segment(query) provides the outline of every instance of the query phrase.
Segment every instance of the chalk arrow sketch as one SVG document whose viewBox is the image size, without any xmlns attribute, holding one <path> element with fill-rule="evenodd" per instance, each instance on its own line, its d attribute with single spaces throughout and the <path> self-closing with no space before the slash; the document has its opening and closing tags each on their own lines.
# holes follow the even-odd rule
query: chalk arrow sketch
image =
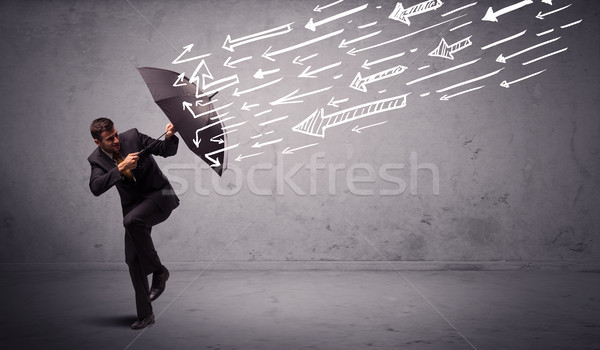
<svg viewBox="0 0 600 350">
<path fill-rule="evenodd" d="M 429 53 L 429 56 L 439 57 L 448 59 L 453 60 L 454 58 L 453 54 L 463 49 L 472 45 L 471 39 L 470 41 L 471 36 L 463 39 L 449 46 L 443 37 L 440 43 L 436 49 Z"/>
<path fill-rule="evenodd" d="M 284 78 L 279 78 L 261 85 L 257 86 L 245 90 L 239 91 L 237 87 L 236 89 L 232 95 L 233 96 L 238 97 L 244 94 L 250 93 L 250 92 L 258 90 L 277 83 L 281 81 Z"/>
<path fill-rule="evenodd" d="M 382 31 L 380 30 L 369 34 L 364 35 L 360 37 L 353 39 L 350 40 L 342 39 L 341 43 L 338 46 L 338 48 L 344 48 L 348 47 L 348 44 L 350 44 L 361 41 L 368 38 L 375 36 L 381 33 Z"/>
<path fill-rule="evenodd" d="M 478 90 L 484 87 L 484 85 L 477 87 L 466 90 L 456 93 L 449 95 L 446 94 L 441 97 L 440 100 L 443 101 L 448 101 L 452 98 L 470 92 Z"/>
<path fill-rule="evenodd" d="M 279 138 L 279 139 L 269 141 L 261 143 L 258 142 L 258 141 L 253 145 L 250 147 L 255 148 L 259 148 L 272 144 L 280 142 L 284 139 L 283 138 Z"/>
<path fill-rule="evenodd" d="M 490 6 L 485 15 L 482 19 L 482 21 L 498 22 L 498 17 L 516 10 L 528 5 L 533 4 L 533 0 L 524 0 L 515 4 L 508 6 L 497 11 L 494 11 Z"/>
<path fill-rule="evenodd" d="M 556 37 L 558 38 L 551 39 L 547 41 L 534 45 L 507 56 L 503 56 L 502 53 L 496 60 L 497 62 L 502 63 L 506 63 L 507 60 L 517 56 L 534 49 L 548 44 L 558 40 L 562 37 Z"/>
<path fill-rule="evenodd" d="M 257 156 L 262 154 L 265 152 L 260 152 L 256 153 L 243 156 L 241 155 L 243 154 L 237 155 L 239 156 L 235 158 L 235 161 L 241 161 L 246 158 Z"/>
<path fill-rule="evenodd" d="M 253 76 L 254 78 L 259 79 L 264 79 L 265 76 L 268 75 L 276 73 L 280 71 L 280 68 L 276 68 L 276 69 L 264 71 L 261 69 L 258 70 Z"/>
<path fill-rule="evenodd" d="M 322 36 L 302 42 L 298 44 L 282 49 L 272 52 L 270 51 L 272 47 L 269 47 L 262 56 L 263 57 L 272 61 L 275 61 L 274 56 L 294 50 L 302 47 L 307 46 L 312 44 L 332 37 L 341 34 L 345 29 L 341 29 L 334 32 L 326 34 Z"/>
<path fill-rule="evenodd" d="M 407 67 L 400 65 L 393 67 L 371 75 L 367 76 L 363 78 L 359 71 L 350 85 L 351 88 L 355 89 L 360 91 L 367 92 L 367 85 L 381 80 L 387 79 L 400 74 L 405 71 Z"/>
<path fill-rule="evenodd" d="M 302 149 L 314 146 L 320 144 L 318 143 L 314 143 L 310 144 L 298 147 L 291 149 L 290 147 L 286 147 L 282 152 L 282 154 L 292 154 L 296 151 Z"/>
<path fill-rule="evenodd" d="M 556 13 L 565 9 L 571 6 L 573 4 L 570 4 L 565 6 L 548 12 L 544 13 L 543 14 L 541 10 L 536 16 L 536 18 L 543 20 L 545 16 L 547 16 Z"/>
<path fill-rule="evenodd" d="M 233 68 L 237 68 L 237 66 L 235 66 L 235 64 L 248 60 L 252 59 L 252 56 L 248 56 L 232 61 L 231 62 L 231 57 L 228 57 L 224 63 L 223 65 L 226 67 Z"/>
<path fill-rule="evenodd" d="M 243 106 L 241 108 L 242 110 L 249 111 L 251 110 L 251 108 L 257 107 L 261 104 L 249 104 L 246 102 L 244 102 Z"/>
<path fill-rule="evenodd" d="M 406 53 L 404 52 L 398 54 L 385 57 L 371 62 L 370 63 L 368 59 L 366 60 L 365 61 L 361 67 L 362 68 L 366 69 L 370 69 L 370 67 L 379 63 L 394 59 L 402 56 Z"/>
<path fill-rule="evenodd" d="M 203 112 L 199 114 L 195 114 L 192 109 L 192 103 L 191 103 L 184 101 L 182 102 L 183 110 L 188 109 L 194 118 L 197 118 L 224 109 L 232 105 L 234 103 L 230 103 L 217 108 L 214 108 L 210 110 Z M 230 119 L 232 118 L 227 118 Z"/>
<path fill-rule="evenodd" d="M 506 88 L 509 88 L 511 85 L 516 83 L 530 78 L 539 74 L 540 74 L 547 70 L 545 69 L 532 74 L 531 74 L 515 80 L 508 82 L 505 80 L 499 85 Z"/>
<path fill-rule="evenodd" d="M 399 21 L 410 26 L 410 22 L 409 17 L 415 16 L 417 15 L 436 10 L 442 6 L 443 2 L 439 0 L 428 0 L 415 5 L 406 9 L 405 10 L 401 2 L 396 3 L 395 8 L 389 16 L 389 18 L 394 20 Z"/>
<path fill-rule="evenodd" d="M 283 104 L 300 103 L 304 101 L 302 100 L 298 100 L 299 98 L 304 97 L 322 92 L 330 89 L 333 86 L 329 86 L 322 89 L 312 91 L 298 95 L 296 95 L 299 90 L 299 89 L 294 90 L 294 91 L 289 94 L 278 99 L 270 103 L 272 105 L 279 105 Z"/>
<path fill-rule="evenodd" d="M 318 109 L 314 112 L 306 119 L 292 128 L 292 130 L 298 132 L 313 136 L 324 138 L 326 129 L 335 126 L 351 122 L 358 119 L 384 112 L 401 108 L 406 106 L 406 98 L 411 93 L 371 102 L 348 108 L 347 109 L 326 115 L 323 108 Z"/>
<path fill-rule="evenodd" d="M 543 3 L 547 4 L 552 5 L 552 0 L 542 0 L 542 4 Z"/>
<path fill-rule="evenodd" d="M 221 164 L 218 158 L 214 159 L 211 157 L 210 156 L 233 149 L 239 146 L 239 143 L 231 146 L 225 147 L 223 149 L 208 153 L 204 154 L 206 155 L 204 156 L 214 164 L 209 165 L 212 167 L 217 167 L 221 165 Z"/>
<path fill-rule="evenodd" d="M 339 108 L 339 104 L 345 102 L 346 102 L 350 99 L 348 98 L 337 100 L 336 101 L 334 97 L 332 97 L 330 101 L 329 101 L 327 105 L 334 107 Z"/>
<path fill-rule="evenodd" d="M 298 75 L 299 78 L 317 78 L 316 74 L 321 72 L 332 68 L 338 66 L 343 62 L 341 61 L 334 63 L 324 67 L 310 71 L 311 67 L 313 66 L 307 66 L 307 67 L 303 72 Z"/>
<path fill-rule="evenodd" d="M 237 74 L 220 79 L 215 80 L 204 59 L 198 65 L 189 80 L 191 82 L 195 84 L 196 88 L 196 98 L 199 98 L 211 95 L 216 92 L 240 83 Z M 200 83 L 200 74 L 203 80 Z"/>
<path fill-rule="evenodd" d="M 194 45 L 195 44 L 189 44 L 191 45 L 183 46 L 184 50 L 173 62 L 172 60 L 172 64 L 178 64 L 192 61 L 193 60 L 199 59 L 210 56 L 212 54 L 211 53 L 200 55 L 182 60 L 181 59 L 185 54 L 190 52 Z"/>
<path fill-rule="evenodd" d="M 502 39 L 487 45 L 486 45 L 480 48 L 483 50 L 485 50 L 487 49 L 498 45 L 509 41 L 519 37 L 526 33 L 527 30 L 523 30 L 523 31 L 514 35 Z"/>
<path fill-rule="evenodd" d="M 289 33 L 292 29 L 291 25 L 293 22 L 274 28 L 270 29 L 260 32 L 235 39 L 231 39 L 231 35 L 227 35 L 226 39 L 222 47 L 224 49 L 233 52 L 235 47 L 247 44 L 256 41 L 260 40 Z"/>
<path fill-rule="evenodd" d="M 184 80 L 185 74 L 184 72 L 180 74 L 179 75 L 175 82 L 172 86 L 174 87 L 178 87 L 187 85 L 187 84 Z"/>
<path fill-rule="evenodd" d="M 313 11 L 316 12 L 321 12 L 321 10 L 328 8 L 344 1 L 345 0 L 338 0 L 334 2 L 327 5 L 322 6 L 318 5 L 315 7 Z"/>
<path fill-rule="evenodd" d="M 368 4 L 368 3 L 350 10 L 345 11 L 335 15 L 316 22 L 313 21 L 313 18 L 310 18 L 308 22 L 305 26 L 305 28 L 310 30 L 314 32 L 318 26 L 319 26 L 347 16 L 361 11 L 367 8 Z"/>
<path fill-rule="evenodd" d="M 361 133 L 361 130 L 365 130 L 364 129 L 380 125 L 387 123 L 387 120 L 382 122 L 371 124 L 366 126 L 360 127 L 357 124 L 352 130 L 352 131 L 357 133 Z"/>
<path fill-rule="evenodd" d="M 318 55 L 318 53 L 314 53 L 316 54 L 313 54 L 303 58 L 300 57 L 302 56 L 297 56 L 293 61 L 292 63 L 299 65 L 305 65 L 301 62 L 303 62 Z"/>
</svg>

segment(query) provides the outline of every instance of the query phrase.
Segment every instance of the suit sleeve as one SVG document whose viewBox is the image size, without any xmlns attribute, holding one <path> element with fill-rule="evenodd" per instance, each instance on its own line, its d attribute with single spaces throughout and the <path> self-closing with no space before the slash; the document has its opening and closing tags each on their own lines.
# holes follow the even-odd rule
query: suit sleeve
<svg viewBox="0 0 600 350">
<path fill-rule="evenodd" d="M 174 134 L 170 139 L 160 140 L 155 143 L 149 150 L 151 154 L 166 157 L 172 156 L 176 154 L 178 149 L 179 138 Z M 140 133 L 135 129 L 142 148 L 145 148 L 156 140 L 144 134 Z"/>
<path fill-rule="evenodd" d="M 91 166 L 91 172 L 89 186 L 91 191 L 95 196 L 99 196 L 105 192 L 122 179 L 122 175 L 119 172 L 117 167 L 112 168 L 111 170 L 107 172 L 95 163 L 90 162 Z"/>
</svg>

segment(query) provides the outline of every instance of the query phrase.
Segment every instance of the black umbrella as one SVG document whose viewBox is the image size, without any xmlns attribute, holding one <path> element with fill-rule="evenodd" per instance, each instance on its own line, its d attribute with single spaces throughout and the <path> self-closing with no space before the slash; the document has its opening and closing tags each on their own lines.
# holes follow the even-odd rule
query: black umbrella
<svg viewBox="0 0 600 350">
<path fill-rule="evenodd" d="M 224 126 L 208 97 L 203 97 L 202 101 L 196 98 L 196 93 L 203 94 L 189 79 L 173 71 L 149 67 L 138 68 L 155 102 L 163 111 L 168 118 L 173 124 L 188 147 L 197 155 L 208 164 L 221 176 L 227 165 L 227 155 L 226 151 L 227 139 L 226 134 L 223 129 Z"/>
</svg>

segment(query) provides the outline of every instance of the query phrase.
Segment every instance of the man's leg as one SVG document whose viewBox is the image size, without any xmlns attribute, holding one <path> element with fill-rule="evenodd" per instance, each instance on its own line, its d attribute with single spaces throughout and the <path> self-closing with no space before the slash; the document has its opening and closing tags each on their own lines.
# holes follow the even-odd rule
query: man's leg
<svg viewBox="0 0 600 350">
<path fill-rule="evenodd" d="M 142 270 L 141 265 L 130 237 L 128 234 L 125 234 L 125 250 L 126 262 L 129 268 L 130 275 L 135 292 L 136 307 L 138 320 L 141 320 L 153 314 L 151 303 L 148 298 L 149 294 L 149 285 L 147 276 Z"/>
<path fill-rule="evenodd" d="M 141 202 L 124 216 L 123 224 L 135 250 L 135 254 L 141 266 L 142 271 L 146 275 L 160 270 L 162 265 L 152 240 L 151 235 L 152 226 L 156 225 L 166 220 L 169 216 L 170 212 L 166 213 L 150 199 L 146 199 Z"/>
</svg>

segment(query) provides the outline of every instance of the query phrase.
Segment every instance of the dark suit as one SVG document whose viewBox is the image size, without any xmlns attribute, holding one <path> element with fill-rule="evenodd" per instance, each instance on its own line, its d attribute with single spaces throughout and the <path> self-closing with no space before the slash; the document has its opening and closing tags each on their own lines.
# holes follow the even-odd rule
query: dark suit
<svg viewBox="0 0 600 350">
<path fill-rule="evenodd" d="M 142 319 L 152 314 L 152 307 L 148 299 L 149 289 L 147 275 L 159 269 L 162 265 L 153 244 L 151 236 L 151 228 L 167 219 L 172 211 L 179 205 L 179 198 L 175 195 L 171 185 L 157 165 L 151 154 L 139 159 L 137 168 L 131 170 L 134 180 L 120 174 L 114 160 L 99 147 L 87 158 L 91 166 L 90 189 L 95 196 L 101 195 L 113 186 L 116 186 L 120 196 L 123 213 L 123 224 L 125 228 L 125 258 L 135 291 L 138 318 Z M 119 134 L 120 148 L 120 155 L 124 160 L 128 154 L 137 152 L 149 145 L 155 140 L 141 133 L 136 129 L 131 129 Z M 179 140 L 175 135 L 164 141 L 158 141 L 152 148 L 150 153 L 166 157 L 176 154 Z"/>
</svg>

